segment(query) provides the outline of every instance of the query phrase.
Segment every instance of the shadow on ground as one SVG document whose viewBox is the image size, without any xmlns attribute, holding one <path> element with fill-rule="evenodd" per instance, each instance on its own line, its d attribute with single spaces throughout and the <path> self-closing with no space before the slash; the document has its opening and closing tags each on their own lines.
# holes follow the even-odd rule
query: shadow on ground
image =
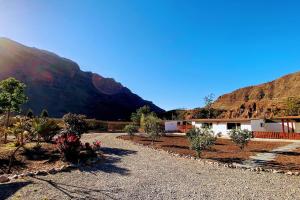
<svg viewBox="0 0 300 200">
<path fill-rule="evenodd" d="M 129 174 L 129 170 L 125 168 L 116 165 L 122 161 L 122 157 L 137 153 L 137 151 L 115 148 L 104 147 L 100 149 L 104 154 L 106 157 L 105 159 L 96 165 L 91 167 L 81 167 L 80 170 L 81 171 L 93 173 L 100 171 L 107 173 L 114 173 L 122 175 L 127 175 Z"/>
<path fill-rule="evenodd" d="M 101 195 L 104 199 L 108 199 L 117 200 L 112 195 L 118 191 L 115 190 L 102 190 L 94 188 L 87 187 L 83 187 L 76 185 L 61 183 L 56 182 L 51 180 L 43 179 L 45 178 L 36 177 L 35 179 L 39 181 L 45 182 L 51 186 L 58 191 L 62 193 L 70 199 L 79 199 L 86 200 L 84 199 L 94 200 L 98 200 Z M 116 189 L 119 191 L 121 189 Z"/>
<path fill-rule="evenodd" d="M 3 198 L 3 200 L 8 198 L 15 194 L 18 190 L 32 183 L 31 181 L 27 181 L 25 182 L 14 182 L 10 183 L 0 184 L 0 199 L 2 200 Z"/>
</svg>

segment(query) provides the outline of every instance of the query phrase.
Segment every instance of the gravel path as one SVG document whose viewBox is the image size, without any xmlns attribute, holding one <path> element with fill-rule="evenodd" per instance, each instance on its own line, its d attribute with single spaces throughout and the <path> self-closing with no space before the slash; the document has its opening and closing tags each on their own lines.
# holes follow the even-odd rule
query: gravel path
<svg viewBox="0 0 300 200">
<path fill-rule="evenodd" d="M 11 199 L 57 199 L 61 200 L 66 199 L 120 199 L 131 200 L 140 199 L 144 200 L 163 199 L 276 199 L 300 199 L 300 186 L 299 188 L 300 177 L 292 177 L 280 174 L 274 174 L 266 173 L 258 174 L 254 172 L 245 171 L 237 169 L 231 169 L 204 164 L 198 161 L 188 159 L 173 157 L 166 153 L 135 145 L 115 138 L 116 134 L 91 134 L 85 135 L 85 139 L 91 141 L 96 138 L 102 140 L 104 147 L 104 151 L 108 157 L 107 161 L 94 168 L 84 169 L 43 177 L 27 179 L 25 181 L 12 183 L 5 185 L 0 185 L 0 199 L 11 197 Z"/>
</svg>

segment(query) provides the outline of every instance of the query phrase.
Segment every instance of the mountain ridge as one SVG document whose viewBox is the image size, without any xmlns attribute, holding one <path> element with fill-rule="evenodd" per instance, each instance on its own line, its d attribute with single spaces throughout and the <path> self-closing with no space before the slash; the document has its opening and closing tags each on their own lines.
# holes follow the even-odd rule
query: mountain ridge
<svg viewBox="0 0 300 200">
<path fill-rule="evenodd" d="M 160 113 L 165 111 L 158 107 L 151 102 L 145 100 L 133 93 L 126 87 L 112 78 L 106 78 L 98 74 L 91 72 L 86 72 L 82 71 L 77 63 L 69 59 L 60 56 L 55 53 L 33 47 L 28 47 L 22 44 L 6 38 L 0 38 L 0 80 L 10 77 L 14 77 L 25 83 L 28 87 L 26 91 L 31 100 L 24 106 L 24 110 L 30 108 L 37 113 L 44 108 L 48 109 L 50 114 L 55 117 L 60 117 L 67 112 L 73 112 L 87 115 L 88 117 L 106 120 L 124 120 L 129 119 L 130 114 L 140 107 L 148 104 L 154 112 Z"/>
<path fill-rule="evenodd" d="M 296 98 L 300 98 L 300 72 L 295 72 L 290 74 L 285 75 L 275 80 L 260 84 L 237 89 L 230 93 L 222 95 L 213 103 L 213 107 L 217 109 L 226 110 L 226 112 L 224 112 L 218 117 L 225 118 L 242 118 L 263 117 L 270 118 L 276 116 L 284 116 L 286 107 L 285 103 L 288 98 L 292 97 Z"/>
</svg>

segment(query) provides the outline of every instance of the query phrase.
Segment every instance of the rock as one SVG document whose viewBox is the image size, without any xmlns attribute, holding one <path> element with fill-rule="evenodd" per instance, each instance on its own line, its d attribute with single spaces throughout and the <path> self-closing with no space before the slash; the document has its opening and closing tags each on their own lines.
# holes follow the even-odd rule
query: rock
<svg viewBox="0 0 300 200">
<path fill-rule="evenodd" d="M 78 164 L 72 164 L 74 163 L 70 164 L 66 167 L 70 169 L 74 169 L 78 168 Z"/>
<path fill-rule="evenodd" d="M 44 176 L 48 175 L 48 172 L 44 170 L 40 171 L 37 171 L 35 174 L 35 175 L 40 176 Z"/>
<path fill-rule="evenodd" d="M 23 178 L 27 175 L 23 173 L 19 175 L 19 178 Z"/>
<path fill-rule="evenodd" d="M 293 175 L 293 172 L 289 171 L 284 174 L 288 175 Z"/>
<path fill-rule="evenodd" d="M 299 176 L 300 173 L 298 172 L 294 172 L 294 173 L 295 176 Z"/>
<path fill-rule="evenodd" d="M 6 176 L 5 175 L 1 175 L 0 178 L 0 183 L 5 183 L 10 181 L 10 179 Z"/>
<path fill-rule="evenodd" d="M 9 176 L 10 181 L 11 180 L 20 178 L 19 177 L 19 176 L 15 174 L 16 175 L 13 175 Z"/>
<path fill-rule="evenodd" d="M 54 168 L 51 169 L 47 171 L 49 172 L 47 173 L 52 174 L 56 174 L 57 172 L 58 171 Z"/>
<path fill-rule="evenodd" d="M 32 172 L 29 172 L 25 174 L 26 176 L 30 177 L 34 177 L 36 175 Z"/>
</svg>

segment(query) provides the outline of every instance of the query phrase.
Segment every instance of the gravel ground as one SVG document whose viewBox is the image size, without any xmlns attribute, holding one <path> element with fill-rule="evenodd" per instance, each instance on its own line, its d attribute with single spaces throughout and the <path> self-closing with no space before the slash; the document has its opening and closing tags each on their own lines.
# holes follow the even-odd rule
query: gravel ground
<svg viewBox="0 0 300 200">
<path fill-rule="evenodd" d="M 131 200 L 140 199 L 144 200 L 163 199 L 300 199 L 300 187 L 299 185 L 300 177 L 292 177 L 280 174 L 274 174 L 266 173 L 258 174 L 254 172 L 245 171 L 238 169 L 232 169 L 204 164 L 198 161 L 188 159 L 173 157 L 165 152 L 153 150 L 148 148 L 135 145 L 115 138 L 118 134 L 89 134 L 84 136 L 85 140 L 92 141 L 99 138 L 103 143 L 103 148 L 108 160 L 93 168 L 79 170 L 36 178 L 32 178 L 4 185 L 0 185 L 0 199 L 60 199 L 120 199 Z"/>
</svg>

